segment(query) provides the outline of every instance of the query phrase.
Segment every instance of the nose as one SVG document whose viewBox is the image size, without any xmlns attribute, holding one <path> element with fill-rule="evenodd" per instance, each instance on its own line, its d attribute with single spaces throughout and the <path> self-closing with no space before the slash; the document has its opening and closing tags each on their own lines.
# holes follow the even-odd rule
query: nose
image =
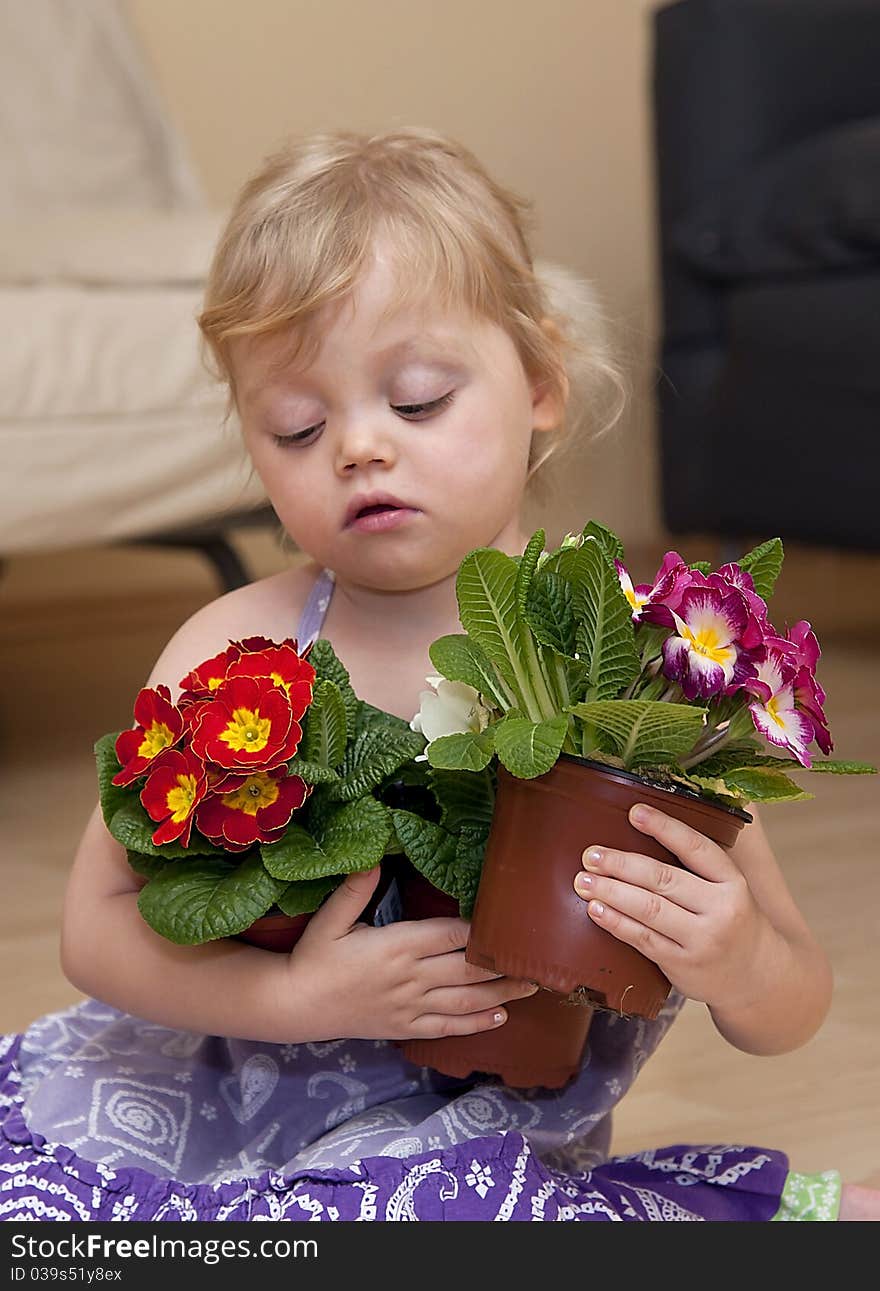
<svg viewBox="0 0 880 1291">
<path fill-rule="evenodd" d="M 387 429 L 378 424 L 374 415 L 348 418 L 341 430 L 338 441 L 336 457 L 337 470 L 341 473 L 351 473 L 355 468 L 371 465 L 390 465 L 397 458 L 392 436 Z"/>
</svg>

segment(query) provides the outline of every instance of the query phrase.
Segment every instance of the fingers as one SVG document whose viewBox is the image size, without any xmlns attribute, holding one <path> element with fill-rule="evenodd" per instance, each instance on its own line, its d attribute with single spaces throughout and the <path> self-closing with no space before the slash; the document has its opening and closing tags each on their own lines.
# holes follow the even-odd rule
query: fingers
<svg viewBox="0 0 880 1291">
<path fill-rule="evenodd" d="M 437 956 L 457 951 L 462 952 L 467 944 L 471 925 L 464 918 L 436 917 L 398 923 L 395 927 L 401 937 L 406 939 L 406 944 L 417 957 L 426 957 Z"/>
<path fill-rule="evenodd" d="M 427 991 L 424 997 L 424 1008 L 431 1013 L 447 1016 L 462 1016 L 480 1012 L 495 1011 L 504 1004 L 517 999 L 526 998 L 536 993 L 538 987 L 533 983 L 514 978 L 505 977 L 480 984 L 460 986 L 443 986 Z"/>
<path fill-rule="evenodd" d="M 470 963 L 465 959 L 463 951 L 459 950 L 443 954 L 419 958 L 417 969 L 419 982 L 428 990 L 443 986 L 464 986 L 512 979 L 505 979 L 503 974 Z"/>
<path fill-rule="evenodd" d="M 463 1036 L 496 1029 L 507 1021 L 507 1009 L 500 1007 L 495 1009 L 460 1015 L 426 1014 L 417 1019 L 412 1028 L 412 1038 L 431 1039 L 453 1036 Z"/>
<path fill-rule="evenodd" d="M 317 935 L 333 940 L 346 936 L 358 921 L 374 892 L 381 873 L 381 867 L 377 866 L 372 869 L 347 875 L 345 879 L 329 896 L 311 918 L 302 939 L 314 940 Z"/>
<path fill-rule="evenodd" d="M 681 954 L 682 944 L 666 936 L 653 927 L 647 925 L 601 902 L 591 901 L 587 908 L 589 916 L 599 926 L 604 928 L 619 940 L 632 946 L 652 961 L 660 965 L 669 964 L 676 954 Z"/>
<path fill-rule="evenodd" d="M 634 827 L 656 839 L 679 859 L 692 872 L 710 881 L 722 881 L 730 877 L 736 868 L 727 853 L 710 839 L 684 823 L 644 804 L 638 804 L 630 809 L 629 820 Z"/>
<path fill-rule="evenodd" d="M 617 929 L 625 927 L 621 921 L 625 918 L 679 946 L 684 945 L 698 915 L 651 891 L 630 881 L 625 882 L 596 873 L 578 874 L 575 880 L 575 889 L 588 903 L 587 912 L 594 921 L 634 945 L 630 936 L 621 936 Z M 624 867 L 627 871 L 631 868 L 629 863 L 649 859 L 626 854 Z"/>
<path fill-rule="evenodd" d="M 706 903 L 705 881 L 680 868 L 637 853 L 619 851 L 593 844 L 582 855 L 583 872 L 576 874 L 574 882 L 575 890 L 586 899 L 603 899 L 620 908 L 618 898 L 622 899 L 623 888 L 632 888 L 638 904 L 636 909 L 626 906 L 630 913 L 651 915 L 660 900 L 693 913 L 701 912 Z"/>
</svg>

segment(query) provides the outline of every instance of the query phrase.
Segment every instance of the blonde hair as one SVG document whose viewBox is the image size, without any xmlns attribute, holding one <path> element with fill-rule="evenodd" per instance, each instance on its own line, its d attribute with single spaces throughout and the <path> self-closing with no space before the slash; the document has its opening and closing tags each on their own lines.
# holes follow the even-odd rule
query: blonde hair
<svg viewBox="0 0 880 1291">
<path fill-rule="evenodd" d="M 214 255 L 199 323 L 217 376 L 227 383 L 233 405 L 237 399 L 229 346 L 234 339 L 292 332 L 294 356 L 307 357 L 321 342 L 307 327 L 321 308 L 346 298 L 369 263 L 377 238 L 387 237 L 396 251 L 398 307 L 430 291 L 446 307 L 464 307 L 504 328 L 513 341 L 529 377 L 548 382 L 564 403 L 570 387 L 575 407 L 555 433 L 534 436 L 530 480 L 578 422 L 599 433 L 617 420 L 623 401 L 622 381 L 610 356 L 591 289 L 562 269 L 548 267 L 547 282 L 535 270 L 526 234 L 531 208 L 525 201 L 493 180 L 475 157 L 459 143 L 428 130 L 412 128 L 371 136 L 336 131 L 295 140 L 271 156 L 242 188 Z M 591 407 L 576 408 L 583 395 Z"/>
</svg>

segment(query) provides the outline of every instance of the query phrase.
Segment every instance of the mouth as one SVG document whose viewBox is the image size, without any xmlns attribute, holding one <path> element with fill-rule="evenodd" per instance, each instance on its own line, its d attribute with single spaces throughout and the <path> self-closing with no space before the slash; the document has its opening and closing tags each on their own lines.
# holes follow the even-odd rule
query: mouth
<svg viewBox="0 0 880 1291">
<path fill-rule="evenodd" d="M 362 496 L 352 501 L 346 513 L 344 528 L 356 527 L 371 530 L 387 527 L 390 522 L 417 513 L 417 509 L 389 495 Z"/>
</svg>

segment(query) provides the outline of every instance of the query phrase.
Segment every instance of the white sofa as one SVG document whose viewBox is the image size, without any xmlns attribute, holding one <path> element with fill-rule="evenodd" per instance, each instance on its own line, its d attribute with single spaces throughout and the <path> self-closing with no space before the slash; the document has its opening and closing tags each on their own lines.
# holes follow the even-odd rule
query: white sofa
<svg viewBox="0 0 880 1291">
<path fill-rule="evenodd" d="M 0 469 L 4 479 L 0 512 L 0 556 L 119 541 L 194 542 L 214 559 L 226 587 L 247 577 L 225 535 L 239 517 L 265 517 L 265 497 L 247 465 L 234 421 L 225 422 L 225 397 L 203 366 L 195 317 L 221 216 L 207 207 L 175 131 L 159 102 L 122 6 L 117 0 L 0 0 L 0 311 Z"/>
</svg>

